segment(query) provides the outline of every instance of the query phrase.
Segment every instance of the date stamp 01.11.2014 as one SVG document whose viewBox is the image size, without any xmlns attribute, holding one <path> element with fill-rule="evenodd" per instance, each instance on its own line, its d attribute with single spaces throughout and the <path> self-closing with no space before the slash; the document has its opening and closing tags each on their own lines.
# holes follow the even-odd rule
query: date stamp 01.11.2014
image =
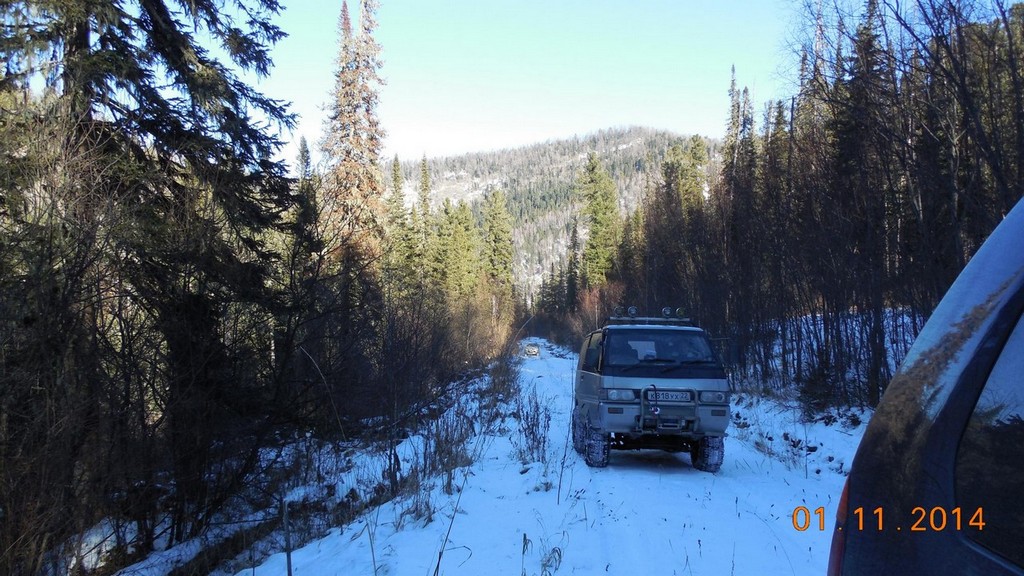
<svg viewBox="0 0 1024 576">
<path fill-rule="evenodd" d="M 913 532 L 940 531 L 985 530 L 984 509 L 980 507 L 973 511 L 964 510 L 959 507 L 947 508 L 937 506 L 929 508 L 919 506 L 911 509 L 909 525 L 887 523 L 886 512 L 881 506 L 869 511 L 861 507 L 852 509 L 854 521 L 839 527 L 839 530 L 874 531 L 905 531 Z M 806 531 L 816 528 L 820 531 L 825 531 L 825 507 L 819 507 L 812 510 L 805 506 L 799 506 L 793 509 L 792 518 L 793 527 L 798 531 Z"/>
</svg>

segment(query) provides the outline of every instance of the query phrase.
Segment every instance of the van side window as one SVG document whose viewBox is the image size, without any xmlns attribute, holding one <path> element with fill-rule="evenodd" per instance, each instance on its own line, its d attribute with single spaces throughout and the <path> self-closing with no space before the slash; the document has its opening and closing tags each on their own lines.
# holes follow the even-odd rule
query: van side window
<svg viewBox="0 0 1024 576">
<path fill-rule="evenodd" d="M 1018 472 L 1024 459 L 1024 381 L 1020 378 L 1024 371 L 1024 319 L 1018 319 L 1017 324 L 996 361 L 983 389 L 958 448 L 955 468 L 957 505 L 961 507 L 964 534 L 1019 566 L 1024 565 L 1024 548 L 1021 544 L 1020 529 L 1024 524 L 1024 477 Z M 984 521 L 983 529 L 967 523 L 973 518 Z"/>
<path fill-rule="evenodd" d="M 596 372 L 598 367 L 598 363 L 600 356 L 602 337 L 602 333 L 594 333 L 589 338 L 584 353 L 584 357 L 582 361 L 582 370 L 592 372 Z"/>
</svg>

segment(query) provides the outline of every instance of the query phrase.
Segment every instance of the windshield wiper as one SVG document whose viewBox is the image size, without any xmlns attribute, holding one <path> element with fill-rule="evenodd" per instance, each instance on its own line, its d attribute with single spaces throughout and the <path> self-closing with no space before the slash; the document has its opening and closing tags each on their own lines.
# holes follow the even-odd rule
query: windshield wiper
<svg viewBox="0 0 1024 576">
<path fill-rule="evenodd" d="M 608 367 L 614 368 L 618 368 L 622 372 L 629 371 L 636 368 L 642 364 L 637 363 L 633 364 L 619 365 L 612 365 Z"/>
<path fill-rule="evenodd" d="M 633 364 L 629 364 L 621 365 L 617 364 L 609 366 L 619 369 L 620 372 L 626 372 L 645 365 L 653 363 L 676 362 L 672 359 L 660 358 L 645 358 Z"/>
<path fill-rule="evenodd" d="M 705 359 L 693 359 L 689 360 L 684 360 L 674 364 L 666 367 L 661 370 L 662 373 L 668 372 L 685 366 L 690 366 L 700 364 L 706 364 L 713 363 L 713 360 Z"/>
</svg>

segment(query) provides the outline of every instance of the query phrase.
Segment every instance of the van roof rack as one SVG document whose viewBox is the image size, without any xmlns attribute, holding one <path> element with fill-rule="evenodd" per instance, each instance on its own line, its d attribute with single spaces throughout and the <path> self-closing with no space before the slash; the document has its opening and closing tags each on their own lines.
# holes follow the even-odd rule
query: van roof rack
<svg viewBox="0 0 1024 576">
<path fill-rule="evenodd" d="M 632 324 L 651 325 L 694 326 L 689 317 L 683 317 L 683 308 L 674 308 L 667 306 L 661 309 L 662 317 L 642 316 L 637 316 L 637 307 L 631 305 L 627 310 L 621 306 L 617 306 L 613 312 L 613 315 L 608 317 L 607 324 L 612 325 Z"/>
<path fill-rule="evenodd" d="M 690 318 L 641 317 L 621 316 L 612 316 L 607 318 L 607 325 L 625 325 L 629 324 L 636 325 L 661 325 L 684 326 L 694 326 Z"/>
</svg>

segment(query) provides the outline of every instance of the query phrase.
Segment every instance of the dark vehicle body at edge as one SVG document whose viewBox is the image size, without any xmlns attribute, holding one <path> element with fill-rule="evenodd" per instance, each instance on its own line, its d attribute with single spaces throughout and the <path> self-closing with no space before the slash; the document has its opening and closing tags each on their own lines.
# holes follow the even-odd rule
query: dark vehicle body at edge
<svg viewBox="0 0 1024 576">
<path fill-rule="evenodd" d="M 1010 212 L 968 264 L 929 319 L 882 398 L 860 444 L 839 503 L 828 570 L 828 575 L 921 574 L 1024 575 L 1024 294 L 1024 200 Z"/>
</svg>

